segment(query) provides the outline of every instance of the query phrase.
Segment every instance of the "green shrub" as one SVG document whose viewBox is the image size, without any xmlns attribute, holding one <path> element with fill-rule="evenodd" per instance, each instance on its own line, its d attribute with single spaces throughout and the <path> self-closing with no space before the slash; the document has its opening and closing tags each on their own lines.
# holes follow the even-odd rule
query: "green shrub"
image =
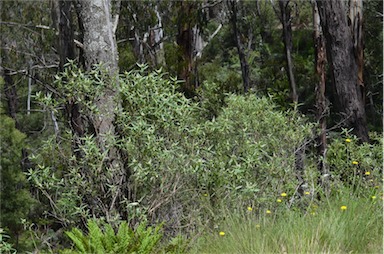
<svg viewBox="0 0 384 254">
<path fill-rule="evenodd" d="M 312 126 L 296 111 L 282 112 L 276 109 L 271 99 L 254 96 L 228 95 L 222 108 L 214 106 L 217 116 L 209 119 L 202 117 L 202 107 L 178 92 L 178 82 L 160 71 L 147 73 L 146 66 L 141 66 L 140 70 L 123 73 L 118 80 L 122 108 L 116 109 L 116 128 L 119 132 L 119 136 L 111 137 L 111 144 L 117 145 L 125 156 L 125 169 L 129 174 L 129 187 L 111 182 L 113 172 L 102 164 L 106 154 L 100 153 L 94 136 L 84 136 L 78 149 L 84 154 L 80 159 L 73 155 L 70 142 L 64 142 L 74 138 L 70 132 L 64 133 L 60 142 L 55 136 L 42 146 L 35 160 L 39 166 L 29 172 L 29 178 L 42 193 L 47 196 L 52 212 L 58 220 L 66 226 L 76 224 L 82 219 L 105 217 L 110 222 L 119 220 L 123 214 L 130 221 L 140 220 L 148 218 L 152 221 L 167 221 L 163 228 L 168 234 L 175 235 L 182 230 L 190 233 L 195 231 L 197 225 L 204 225 L 215 219 L 217 209 L 227 206 L 234 208 L 251 205 L 263 207 L 276 205 L 270 199 L 286 191 L 290 196 L 294 196 L 298 183 L 295 170 L 295 151 L 310 134 Z M 62 78 L 58 77 L 57 89 L 69 99 L 79 102 L 84 114 L 93 110 L 91 103 L 98 89 L 102 89 L 104 80 L 102 72 L 96 69 L 87 74 L 70 65 Z M 118 196 L 120 207 L 116 214 L 106 214 L 102 207 L 109 206 L 112 193 L 122 193 Z M 65 101 L 40 96 L 40 100 L 53 110 Z M 95 89 L 91 88 L 96 84 L 101 87 Z M 95 205 L 92 200 L 99 202 Z"/>
</svg>

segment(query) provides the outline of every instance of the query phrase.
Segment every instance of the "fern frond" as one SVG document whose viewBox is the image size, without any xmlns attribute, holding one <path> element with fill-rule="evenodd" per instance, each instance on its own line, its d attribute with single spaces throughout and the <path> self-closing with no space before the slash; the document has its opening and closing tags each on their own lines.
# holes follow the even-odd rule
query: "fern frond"
<svg viewBox="0 0 384 254">
<path fill-rule="evenodd" d="M 80 230 L 76 228 L 74 228 L 70 231 L 65 232 L 65 233 L 72 241 L 75 245 L 75 248 L 82 253 L 87 253 L 88 245 L 89 244 L 86 238 Z"/>
<path fill-rule="evenodd" d="M 111 225 L 110 224 L 106 224 L 104 228 L 104 236 L 102 240 L 105 247 L 106 252 L 109 253 L 113 253 L 114 247 L 114 246 L 116 243 L 116 238 L 115 232 Z"/>
<path fill-rule="evenodd" d="M 102 231 L 97 224 L 96 220 L 88 220 L 88 224 L 89 236 L 91 251 L 93 253 L 104 254 L 106 251 L 104 247 L 102 239 L 104 238 Z"/>
</svg>

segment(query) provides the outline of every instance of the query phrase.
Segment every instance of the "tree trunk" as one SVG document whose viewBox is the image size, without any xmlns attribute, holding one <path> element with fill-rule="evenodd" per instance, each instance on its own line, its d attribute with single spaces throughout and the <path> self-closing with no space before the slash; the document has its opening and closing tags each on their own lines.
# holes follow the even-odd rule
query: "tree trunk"
<svg viewBox="0 0 384 254">
<path fill-rule="evenodd" d="M 76 56 L 75 55 L 74 34 L 73 29 L 73 25 L 71 11 L 72 1 L 64 0 L 65 1 L 60 0 L 58 3 L 60 16 L 59 14 L 59 46 L 60 66 L 60 70 L 63 70 L 64 63 L 67 63 L 67 59 L 74 60 Z"/>
<path fill-rule="evenodd" d="M 178 26 L 177 43 L 180 49 L 178 77 L 185 81 L 183 89 L 187 97 L 193 97 L 195 90 L 195 88 L 194 63 L 195 65 L 193 54 L 193 28 L 196 24 L 196 12 L 197 10 L 195 2 L 182 1 L 177 3 L 179 6 L 178 22 Z"/>
<path fill-rule="evenodd" d="M 7 106 L 8 106 L 7 110 L 7 114 L 15 121 L 15 126 L 18 130 L 20 127 L 17 118 L 16 114 L 18 105 L 17 94 L 16 86 L 13 81 L 12 76 L 8 73 L 11 72 L 7 69 L 3 69 L 2 73 L 1 74 L 4 78 L 4 94 L 7 101 Z"/>
<path fill-rule="evenodd" d="M 364 71 L 364 46 L 363 23 L 363 0 L 350 0 L 349 7 L 349 23 L 352 34 L 353 47 L 354 51 L 354 56 L 358 66 L 358 84 L 361 91 L 363 102 L 365 102 L 363 71 Z"/>
<path fill-rule="evenodd" d="M 244 91 L 246 93 L 247 93 L 250 87 L 249 69 L 249 65 L 246 58 L 245 47 L 240 37 L 241 36 L 237 25 L 237 14 L 238 10 L 237 7 L 237 3 L 235 0 L 231 0 L 227 2 L 230 10 L 230 18 L 234 35 L 237 49 L 241 66 L 242 76 Z"/>
<path fill-rule="evenodd" d="M 112 212 L 117 210 L 118 203 L 116 199 L 119 194 L 120 187 L 113 193 L 108 194 L 108 185 L 118 186 L 122 184 L 120 179 L 124 179 L 124 172 L 122 160 L 118 150 L 112 140 L 117 134 L 114 124 L 115 116 L 115 109 L 120 107 L 117 97 L 117 90 L 116 86 L 118 71 L 118 55 L 115 36 L 113 29 L 111 10 L 111 5 L 109 0 L 81 0 L 81 7 L 80 15 L 84 28 L 84 48 L 86 68 L 90 70 L 94 64 L 103 63 L 104 67 L 109 74 L 109 83 L 104 91 L 94 102 L 99 112 L 91 117 L 95 132 L 99 148 L 102 153 L 107 153 L 105 165 L 114 175 L 111 180 L 109 178 L 102 189 L 106 189 L 104 195 L 108 196 L 107 203 L 101 204 L 101 207 L 108 207 L 105 212 L 108 220 Z"/>
<path fill-rule="evenodd" d="M 352 128 L 357 137 L 363 142 L 369 141 L 365 110 L 358 81 L 358 66 L 354 56 L 354 50 L 350 30 L 347 23 L 347 17 L 345 13 L 345 9 L 344 2 L 339 0 L 317 0 L 317 4 L 319 9 L 322 27 L 326 40 L 326 47 L 327 55 L 332 77 L 332 82 L 336 90 L 337 96 L 342 112 L 342 120 L 346 126 Z"/>
<path fill-rule="evenodd" d="M 283 38 L 287 68 L 286 70 L 290 85 L 291 89 L 291 96 L 294 103 L 298 103 L 297 87 L 295 79 L 293 70 L 294 68 L 292 58 L 292 51 L 293 47 L 292 38 L 291 15 L 291 10 L 289 6 L 289 0 L 279 0 L 280 15 L 281 15 L 280 19 L 283 27 Z"/>
<path fill-rule="evenodd" d="M 319 124 L 320 132 L 318 139 L 318 153 L 319 157 L 318 168 L 321 174 L 321 184 L 327 193 L 329 187 L 328 181 L 329 179 L 329 171 L 325 161 L 327 149 L 326 124 L 327 107 L 325 94 L 326 82 L 326 73 L 325 69 L 326 63 L 326 56 L 325 43 L 321 27 L 320 21 L 320 17 L 318 9 L 316 3 L 313 3 L 313 19 L 314 29 L 315 63 L 315 72 L 318 78 L 318 81 L 315 88 L 316 92 L 316 106 L 317 110 L 316 114 L 317 120 Z"/>
<path fill-rule="evenodd" d="M 164 32 L 161 15 L 158 9 L 159 4 L 158 0 L 155 7 L 155 11 L 157 19 L 157 23 L 155 26 L 151 31 L 152 31 L 152 35 L 151 37 L 152 41 L 151 46 L 152 47 L 154 51 L 155 60 L 154 62 L 155 66 L 165 66 L 165 56 L 163 40 L 164 38 Z"/>
</svg>

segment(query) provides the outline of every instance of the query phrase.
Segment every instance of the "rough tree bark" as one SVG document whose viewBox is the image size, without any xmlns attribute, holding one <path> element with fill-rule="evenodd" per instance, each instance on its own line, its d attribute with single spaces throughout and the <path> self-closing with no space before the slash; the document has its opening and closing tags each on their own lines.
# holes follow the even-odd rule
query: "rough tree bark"
<svg viewBox="0 0 384 254">
<path fill-rule="evenodd" d="M 326 50 L 332 78 L 332 82 L 336 90 L 338 100 L 341 107 L 342 119 L 346 126 L 352 128 L 357 137 L 363 142 L 369 141 L 365 110 L 359 85 L 358 76 L 358 65 L 354 56 L 354 50 L 350 30 L 347 23 L 347 16 L 345 10 L 344 2 L 337 0 L 316 0 L 319 10 L 322 28 L 326 39 Z"/>
<path fill-rule="evenodd" d="M 236 0 L 231 0 L 227 2 L 230 13 L 230 20 L 232 27 L 235 39 L 235 41 L 238 53 L 241 66 L 242 76 L 244 90 L 245 94 L 248 91 L 250 87 L 249 66 L 248 62 L 246 58 L 245 47 L 241 39 L 241 35 L 238 29 L 237 20 L 238 11 L 237 4 L 238 4 Z"/>
<path fill-rule="evenodd" d="M 94 64 L 102 63 L 109 75 L 109 78 L 107 86 L 94 102 L 99 112 L 91 116 L 99 148 L 102 153 L 107 152 L 107 157 L 105 161 L 105 165 L 114 175 L 105 185 L 112 184 L 116 186 L 121 185 L 125 176 L 122 160 L 119 152 L 112 142 L 114 136 L 118 135 L 114 125 L 115 115 L 115 109 L 120 107 L 117 97 L 117 90 L 116 86 L 118 71 L 118 55 L 111 11 L 111 4 L 109 0 L 82 0 L 80 14 L 84 28 L 84 48 L 86 68 L 90 70 Z M 111 213 L 116 212 L 118 206 L 117 199 L 119 191 L 111 194 L 105 193 L 109 197 L 106 204 L 99 204 L 107 209 L 105 212 L 108 220 Z"/>
<path fill-rule="evenodd" d="M 294 74 L 294 68 L 292 58 L 292 50 L 293 46 L 292 39 L 291 14 L 291 9 L 289 5 L 290 1 L 288 0 L 279 0 L 280 17 L 279 17 L 283 27 L 283 37 L 285 56 L 287 64 L 287 68 L 286 70 L 290 85 L 291 89 L 291 97 L 294 103 L 297 103 L 298 101 L 297 87 Z"/>
<path fill-rule="evenodd" d="M 328 190 L 329 171 L 325 161 L 327 149 L 326 124 L 327 105 L 326 100 L 325 94 L 326 82 L 326 72 L 325 68 L 326 64 L 326 54 L 325 43 L 321 27 L 319 11 L 315 2 L 313 2 L 313 14 L 314 36 L 315 58 L 315 72 L 318 78 L 318 81 L 315 88 L 316 92 L 316 108 L 317 110 L 316 115 L 320 130 L 320 133 L 318 139 L 318 151 L 319 157 L 318 168 L 321 174 L 321 183 L 325 190 Z"/>
</svg>

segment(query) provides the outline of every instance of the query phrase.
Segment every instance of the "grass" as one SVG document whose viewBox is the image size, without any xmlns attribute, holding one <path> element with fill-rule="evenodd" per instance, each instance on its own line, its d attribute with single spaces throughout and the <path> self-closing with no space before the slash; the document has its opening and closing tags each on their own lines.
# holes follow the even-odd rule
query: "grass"
<svg viewBox="0 0 384 254">
<path fill-rule="evenodd" d="M 310 205 L 306 212 L 285 208 L 274 211 L 268 215 L 263 212 L 243 210 L 246 212 L 241 215 L 228 213 L 227 217 L 220 227 L 201 238 L 190 253 L 207 253 L 211 254 L 218 253 L 312 253 L 383 253 L 383 225 L 382 200 L 378 195 L 375 200 L 370 197 L 366 198 L 356 198 L 346 194 L 325 200 L 317 206 Z M 342 210 L 341 206 L 345 206 L 347 210 Z"/>
</svg>

